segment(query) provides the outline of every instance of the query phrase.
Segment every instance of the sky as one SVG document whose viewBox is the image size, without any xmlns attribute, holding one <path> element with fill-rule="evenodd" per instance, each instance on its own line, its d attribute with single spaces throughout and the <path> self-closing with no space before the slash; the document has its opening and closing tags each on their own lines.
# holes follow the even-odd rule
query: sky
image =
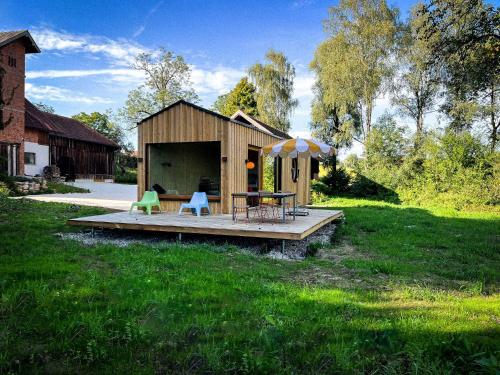
<svg viewBox="0 0 500 375">
<path fill-rule="evenodd" d="M 107 109 L 117 110 L 123 106 L 129 92 L 143 81 L 142 75 L 130 67 L 137 53 L 156 49 L 161 46 L 184 57 L 191 68 L 193 85 L 201 100 L 200 105 L 210 108 L 218 95 L 228 92 L 246 73 L 248 67 L 257 62 L 262 62 L 269 47 L 283 52 L 295 66 L 296 72 L 294 95 L 300 103 L 293 115 L 291 136 L 309 137 L 310 109 L 314 76 L 308 68 L 316 48 L 326 37 L 322 24 L 328 15 L 328 7 L 336 5 L 336 1 L 306 0 L 274 1 L 201 1 L 179 1 L 157 0 L 148 1 L 112 0 L 61 1 L 57 0 L 1 0 L 0 5 L 0 30 L 28 29 L 43 52 L 28 56 L 26 71 L 26 95 L 29 100 L 52 105 L 58 114 L 69 116 L 81 112 L 103 111 Z M 409 0 L 388 1 L 400 9 L 401 17 L 406 17 L 412 4 Z M 377 98 L 374 119 L 389 109 L 388 98 Z M 359 153 L 361 149 L 359 144 L 349 151 Z"/>
</svg>

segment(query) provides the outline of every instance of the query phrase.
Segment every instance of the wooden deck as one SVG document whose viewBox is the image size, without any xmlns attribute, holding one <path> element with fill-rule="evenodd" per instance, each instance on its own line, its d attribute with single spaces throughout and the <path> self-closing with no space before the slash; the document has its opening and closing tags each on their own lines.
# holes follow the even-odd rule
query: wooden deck
<svg viewBox="0 0 500 375">
<path fill-rule="evenodd" d="M 255 222 L 246 223 L 241 221 L 233 223 L 231 215 L 217 215 L 196 217 L 190 214 L 179 216 L 175 213 L 167 213 L 148 215 L 138 212 L 131 214 L 127 212 L 120 212 L 94 216 L 84 217 L 68 220 L 68 224 L 72 225 L 103 228 L 138 230 L 147 231 L 182 233 L 250 237 L 289 240 L 302 240 L 311 234 L 332 221 L 343 216 L 343 211 L 325 210 L 310 210 L 310 216 L 298 216 L 294 222 L 290 216 L 286 223 L 270 222 L 261 223 Z"/>
</svg>

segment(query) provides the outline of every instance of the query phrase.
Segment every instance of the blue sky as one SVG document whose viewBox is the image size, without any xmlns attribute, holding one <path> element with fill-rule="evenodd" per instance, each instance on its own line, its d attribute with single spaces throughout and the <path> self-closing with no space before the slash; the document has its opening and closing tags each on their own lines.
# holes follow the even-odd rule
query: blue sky
<svg viewBox="0 0 500 375">
<path fill-rule="evenodd" d="M 30 56 L 27 62 L 27 78 L 26 97 L 52 105 L 60 115 L 70 115 L 83 111 L 102 111 L 108 108 L 116 110 L 122 107 L 129 91 L 141 82 L 142 77 L 130 68 L 134 55 L 141 51 L 151 50 L 161 46 L 183 56 L 192 67 L 192 80 L 204 106 L 209 108 L 217 96 L 228 91 L 242 77 L 249 66 L 258 61 L 262 61 L 266 51 L 271 48 L 283 51 L 296 67 L 295 95 L 300 104 L 292 119 L 292 135 L 307 135 L 310 115 L 311 87 L 315 79 L 308 68 L 316 47 L 325 37 L 322 21 L 327 17 L 328 7 L 337 3 L 317 0 L 267 1 L 124 1 L 26 0 L 22 1 L 2 0 L 0 4 L 0 30 L 29 29 L 42 50 L 40 54 Z M 400 8 L 402 17 L 406 16 L 411 5 L 409 1 L 389 2 Z M 380 98 L 375 109 L 375 117 L 387 109 L 388 99 Z"/>
</svg>

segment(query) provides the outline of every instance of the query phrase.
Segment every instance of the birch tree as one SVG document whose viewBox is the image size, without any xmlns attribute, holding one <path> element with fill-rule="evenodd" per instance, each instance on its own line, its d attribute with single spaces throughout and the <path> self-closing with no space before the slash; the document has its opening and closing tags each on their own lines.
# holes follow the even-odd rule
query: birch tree
<svg viewBox="0 0 500 375">
<path fill-rule="evenodd" d="M 383 91 L 383 85 L 388 81 L 392 74 L 391 56 L 394 51 L 397 29 L 397 10 L 388 6 L 385 0 L 340 0 L 338 6 L 329 8 L 329 17 L 325 22 L 325 27 L 328 37 L 317 49 L 314 63 L 322 67 L 318 77 L 325 91 L 325 102 L 344 111 L 349 107 L 355 107 L 362 113 L 363 131 L 364 138 L 371 131 L 372 115 L 375 100 Z"/>
<path fill-rule="evenodd" d="M 249 70 L 249 75 L 256 88 L 256 94 L 257 110 L 260 120 L 283 131 L 288 132 L 291 126 L 290 119 L 294 109 L 298 106 L 298 101 L 293 98 L 293 86 L 295 75 L 295 69 L 283 53 L 271 49 L 266 54 L 266 64 L 256 63 Z"/>
</svg>

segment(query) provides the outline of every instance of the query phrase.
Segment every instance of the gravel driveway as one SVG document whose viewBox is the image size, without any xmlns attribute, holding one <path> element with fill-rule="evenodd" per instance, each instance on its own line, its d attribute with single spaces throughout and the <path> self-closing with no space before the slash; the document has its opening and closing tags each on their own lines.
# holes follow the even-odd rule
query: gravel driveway
<svg viewBox="0 0 500 375">
<path fill-rule="evenodd" d="M 119 210 L 128 210 L 132 202 L 137 200 L 137 185 L 110 183 L 87 181 L 82 180 L 70 184 L 72 185 L 90 190 L 90 193 L 47 194 L 35 195 L 30 195 L 26 197 L 28 198 L 41 201 L 50 202 L 68 203 L 73 204 L 91 206 L 95 206 Z"/>
</svg>

